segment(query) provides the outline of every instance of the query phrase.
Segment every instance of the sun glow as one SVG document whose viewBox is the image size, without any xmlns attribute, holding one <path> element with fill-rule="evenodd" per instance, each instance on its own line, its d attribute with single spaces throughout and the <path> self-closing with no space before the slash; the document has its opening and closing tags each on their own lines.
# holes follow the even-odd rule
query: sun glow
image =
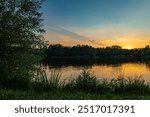
<svg viewBox="0 0 150 117">
<path fill-rule="evenodd" d="M 130 45 L 126 45 L 128 46 L 125 46 L 122 48 L 127 49 L 133 49 L 134 47 Z"/>
<path fill-rule="evenodd" d="M 50 44 L 58 44 L 58 43 L 63 45 L 66 46 L 74 46 L 79 44 L 80 45 L 87 45 L 92 46 L 96 48 L 101 48 L 110 47 L 115 45 L 120 46 L 124 49 L 129 49 L 140 48 L 144 48 L 145 46 L 150 44 L 150 42 L 149 38 L 137 38 L 128 36 L 124 37 L 109 38 L 103 38 L 105 39 L 96 37 L 94 38 L 95 37 L 88 39 L 82 40 L 71 37 L 66 35 L 58 34 L 46 34 L 44 35 L 47 40 L 49 39 Z"/>
</svg>

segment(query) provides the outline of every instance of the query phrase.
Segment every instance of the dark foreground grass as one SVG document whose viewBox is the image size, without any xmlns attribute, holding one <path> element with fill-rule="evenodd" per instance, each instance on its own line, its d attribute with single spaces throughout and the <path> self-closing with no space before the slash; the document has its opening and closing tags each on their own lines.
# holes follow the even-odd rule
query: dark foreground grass
<svg viewBox="0 0 150 117">
<path fill-rule="evenodd" d="M 44 92 L 40 93 L 36 92 L 28 91 L 10 90 L 12 89 L 7 90 L 1 89 L 0 92 L 0 99 L 3 100 L 136 100 L 150 100 L 150 95 L 144 95 L 128 94 L 111 94 L 107 93 L 101 94 L 92 93 L 80 92 L 74 92 L 58 91 L 54 93 L 52 92 Z"/>
<path fill-rule="evenodd" d="M 27 99 L 78 99 L 87 99 L 85 100 L 92 99 L 96 99 L 100 100 L 101 99 L 150 99 L 150 84 L 145 82 L 141 77 L 134 77 L 136 78 L 128 77 L 124 77 L 124 75 L 121 75 L 116 78 L 110 80 L 106 79 L 99 79 L 89 72 L 85 71 L 83 71 L 79 76 L 70 81 L 65 82 L 61 80 L 61 75 L 57 73 L 52 72 L 49 78 L 48 78 L 44 71 L 39 78 L 35 79 L 31 84 L 31 88 L 27 90 L 23 90 L 4 88 L 0 88 L 0 99 Z"/>
</svg>

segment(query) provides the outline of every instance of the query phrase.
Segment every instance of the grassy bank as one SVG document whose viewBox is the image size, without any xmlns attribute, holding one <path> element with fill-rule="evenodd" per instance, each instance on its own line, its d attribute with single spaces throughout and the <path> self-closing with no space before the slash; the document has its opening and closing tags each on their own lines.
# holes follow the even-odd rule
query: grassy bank
<svg viewBox="0 0 150 117">
<path fill-rule="evenodd" d="M 0 88 L 0 99 L 150 99 L 150 84 L 146 82 L 140 77 L 136 77 L 134 78 L 130 77 L 126 77 L 123 75 L 121 75 L 116 78 L 110 79 L 112 80 L 104 79 L 99 79 L 89 72 L 85 71 L 83 71 L 80 75 L 70 81 L 62 81 L 61 78 L 61 74 L 52 72 L 50 76 L 48 78 L 45 72 L 41 72 L 39 76 L 35 79 L 32 81 L 30 89 L 24 90 L 14 89 L 4 88 Z"/>
<path fill-rule="evenodd" d="M 103 94 L 90 93 L 82 92 L 74 92 L 58 91 L 54 93 L 55 92 L 42 92 L 42 93 L 30 91 L 10 90 L 12 89 L 5 90 L 7 89 L 0 89 L 0 99 L 7 100 L 117 100 L 136 100 L 134 99 L 141 100 L 150 100 L 150 95 L 144 95 L 128 94 L 111 94 L 107 93 Z"/>
</svg>

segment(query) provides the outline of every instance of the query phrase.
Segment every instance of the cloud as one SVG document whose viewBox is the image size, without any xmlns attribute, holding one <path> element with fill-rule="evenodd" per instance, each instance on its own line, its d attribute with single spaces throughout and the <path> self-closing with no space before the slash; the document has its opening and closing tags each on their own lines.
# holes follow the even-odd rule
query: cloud
<svg viewBox="0 0 150 117">
<path fill-rule="evenodd" d="M 45 34 L 44 37 L 47 38 L 45 39 L 49 41 L 49 44 L 61 44 L 66 46 L 70 46 L 79 44 L 80 42 L 81 41 L 76 40 L 73 38 L 65 35 L 51 34 Z"/>
<path fill-rule="evenodd" d="M 92 40 L 90 40 L 88 41 L 92 43 L 93 46 L 93 44 L 97 46 L 105 46 L 105 44 L 97 42 L 98 41 Z"/>
<path fill-rule="evenodd" d="M 46 26 L 47 30 L 52 31 L 54 33 L 63 34 L 63 35 L 71 37 L 76 39 L 83 40 L 90 39 L 87 37 L 74 32 L 68 30 L 57 26 L 51 25 L 48 26 Z"/>
</svg>

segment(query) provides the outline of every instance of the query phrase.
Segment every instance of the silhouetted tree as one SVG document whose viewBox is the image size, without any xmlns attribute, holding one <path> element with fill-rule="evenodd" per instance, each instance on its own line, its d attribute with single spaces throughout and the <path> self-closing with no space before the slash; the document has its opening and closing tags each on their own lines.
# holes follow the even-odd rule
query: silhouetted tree
<svg viewBox="0 0 150 117">
<path fill-rule="evenodd" d="M 71 47 L 66 47 L 59 44 L 55 45 L 50 45 L 48 49 L 47 50 L 47 55 L 48 59 L 56 57 L 57 58 L 71 58 L 69 57 L 74 58 L 102 58 L 100 59 L 110 58 L 127 59 L 136 58 L 134 59 L 141 58 L 150 58 L 150 49 L 148 47 L 139 49 L 122 49 L 122 47 L 118 46 L 114 46 L 103 48 L 94 48 L 90 46 L 86 45 L 79 45 Z"/>
<path fill-rule="evenodd" d="M 145 48 L 150 48 L 149 45 L 146 45 Z"/>
<path fill-rule="evenodd" d="M 40 0 L 0 0 L 0 84 L 3 85 L 7 85 L 13 87 L 29 87 L 28 83 L 30 82 L 31 78 L 33 75 L 33 71 L 35 67 L 35 65 L 34 65 L 37 61 L 38 56 L 35 56 L 35 52 L 37 52 L 33 50 L 37 48 L 41 48 L 44 46 L 44 42 L 42 34 L 44 33 L 44 31 L 41 27 L 41 23 L 42 19 L 41 18 L 41 13 L 38 11 L 40 10 L 42 1 Z"/>
</svg>

